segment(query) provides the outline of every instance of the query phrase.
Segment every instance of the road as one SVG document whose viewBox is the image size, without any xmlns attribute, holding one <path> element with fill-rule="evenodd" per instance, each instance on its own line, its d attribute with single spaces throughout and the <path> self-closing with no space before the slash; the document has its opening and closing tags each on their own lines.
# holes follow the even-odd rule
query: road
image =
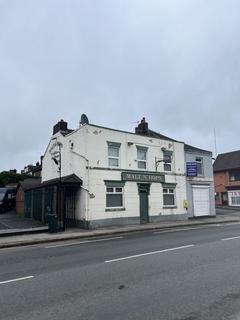
<svg viewBox="0 0 240 320">
<path fill-rule="evenodd" d="M 146 232 L 103 239 L 56 243 L 17 248 L 0 249 L 0 320 L 39 320 L 54 319 L 63 320 L 119 319 L 168 320 L 228 319 L 235 320 L 240 319 L 240 224 L 229 224 L 155 232 Z"/>
</svg>

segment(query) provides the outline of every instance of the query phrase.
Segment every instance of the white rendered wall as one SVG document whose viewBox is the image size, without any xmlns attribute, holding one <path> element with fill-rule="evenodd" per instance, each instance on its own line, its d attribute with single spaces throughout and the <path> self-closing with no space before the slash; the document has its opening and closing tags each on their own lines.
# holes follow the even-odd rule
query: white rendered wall
<svg viewBox="0 0 240 320">
<path fill-rule="evenodd" d="M 89 220 L 95 220 L 113 218 L 122 218 L 139 217 L 139 199 L 137 182 L 126 182 L 124 188 L 124 206 L 125 210 L 113 211 L 105 211 L 106 207 L 106 186 L 103 180 L 121 181 L 121 171 L 91 170 L 90 179 L 90 190 L 95 194 L 95 198 L 89 200 L 90 205 L 89 208 Z M 186 191 L 185 176 L 169 176 L 166 177 L 166 183 L 177 183 L 175 191 L 175 196 L 176 206 L 173 208 L 163 208 L 163 189 L 161 183 L 152 183 L 150 187 L 149 202 L 149 216 L 160 216 L 176 214 L 182 214 L 186 213 L 183 207 L 183 202 L 186 198 Z"/>
<path fill-rule="evenodd" d="M 161 183 L 152 183 L 150 188 L 149 203 L 149 215 L 152 216 L 186 213 L 183 207 L 183 201 L 186 197 L 184 154 L 184 144 L 182 143 L 169 141 L 122 132 L 112 130 L 90 125 L 86 125 L 65 136 L 59 133 L 53 136 L 63 145 L 61 150 L 62 162 L 61 177 L 75 173 L 83 182 L 83 187 L 95 195 L 95 199 L 90 199 L 89 194 L 84 189 L 80 189 L 77 196 L 76 209 L 77 217 L 89 220 L 107 219 L 108 218 L 139 217 L 139 199 L 137 182 L 126 182 L 124 189 L 124 205 L 126 210 L 122 211 L 105 211 L 106 207 L 106 187 L 103 180 L 112 180 L 121 181 L 121 170 L 135 170 L 140 171 L 137 167 L 137 150 L 136 146 L 143 146 L 148 148 L 147 157 L 147 171 L 155 172 L 155 156 L 158 160 L 163 159 L 162 147 L 173 152 L 172 173 L 165 173 L 165 183 L 176 183 L 176 207 L 172 208 L 163 208 L 163 200 L 162 187 Z M 43 164 L 42 181 L 53 179 L 59 177 L 58 169 L 49 152 L 55 140 L 49 142 L 49 145 L 44 155 Z M 115 170 L 108 170 L 108 146 L 107 141 L 121 143 L 120 152 L 120 166 Z M 158 172 L 163 172 L 163 162 L 158 165 Z"/>
</svg>

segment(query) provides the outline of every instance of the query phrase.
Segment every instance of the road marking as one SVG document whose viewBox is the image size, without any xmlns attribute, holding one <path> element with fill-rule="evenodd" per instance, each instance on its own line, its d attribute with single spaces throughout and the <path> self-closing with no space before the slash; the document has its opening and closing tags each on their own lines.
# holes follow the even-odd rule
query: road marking
<svg viewBox="0 0 240 320">
<path fill-rule="evenodd" d="M 136 255 L 128 256 L 120 258 L 109 260 L 103 261 L 106 263 L 108 263 L 120 261 L 129 259 L 136 258 L 144 256 L 158 254 L 166 252 L 179 250 L 192 247 L 195 246 L 192 244 L 190 245 L 189 245 L 178 247 L 166 249 L 150 252 L 145 253 Z"/>
<path fill-rule="evenodd" d="M 168 233 L 173 232 L 187 231 L 190 230 L 203 229 L 215 227 L 220 227 L 221 225 L 222 224 L 218 224 L 214 225 L 205 226 L 197 227 L 188 227 L 182 228 L 172 229 L 160 231 L 155 231 L 154 234 Z"/>
<path fill-rule="evenodd" d="M 124 237 L 120 236 L 119 237 L 107 238 L 95 240 L 88 240 L 79 242 L 75 242 L 64 244 L 53 245 L 45 247 L 47 249 L 61 247 L 77 245 L 82 244 L 91 243 L 107 241 L 112 240 L 121 239 Z"/>
<path fill-rule="evenodd" d="M 34 278 L 34 276 L 27 276 L 29 277 L 25 277 L 13 279 L 0 282 L 0 285 L 14 282 L 26 280 Z"/>
<path fill-rule="evenodd" d="M 167 230 L 154 232 L 154 234 L 168 233 L 175 232 L 185 231 L 199 229 L 203 229 L 201 228 L 192 227 L 190 228 L 184 228 L 172 230 L 171 228 L 171 230 Z"/>
<path fill-rule="evenodd" d="M 224 238 L 220 240 L 225 241 L 231 240 L 238 239 L 240 238 L 240 236 L 234 236 L 236 237 Z"/>
</svg>

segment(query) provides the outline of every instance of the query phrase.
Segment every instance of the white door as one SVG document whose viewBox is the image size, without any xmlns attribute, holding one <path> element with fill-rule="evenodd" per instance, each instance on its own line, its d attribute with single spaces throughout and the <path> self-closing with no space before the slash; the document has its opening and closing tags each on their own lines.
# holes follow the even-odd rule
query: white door
<svg viewBox="0 0 240 320">
<path fill-rule="evenodd" d="M 209 191 L 209 187 L 203 186 L 192 186 L 193 194 L 193 202 L 194 212 L 194 216 L 206 216 L 210 214 L 210 210 Z"/>
</svg>

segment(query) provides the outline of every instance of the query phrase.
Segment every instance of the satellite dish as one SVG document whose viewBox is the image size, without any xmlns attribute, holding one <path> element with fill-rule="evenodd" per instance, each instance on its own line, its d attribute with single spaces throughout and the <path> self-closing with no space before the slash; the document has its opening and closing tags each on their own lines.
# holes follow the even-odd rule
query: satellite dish
<svg viewBox="0 0 240 320">
<path fill-rule="evenodd" d="M 88 117 L 84 114 L 81 115 L 80 125 L 90 124 L 89 123 Z"/>
</svg>

